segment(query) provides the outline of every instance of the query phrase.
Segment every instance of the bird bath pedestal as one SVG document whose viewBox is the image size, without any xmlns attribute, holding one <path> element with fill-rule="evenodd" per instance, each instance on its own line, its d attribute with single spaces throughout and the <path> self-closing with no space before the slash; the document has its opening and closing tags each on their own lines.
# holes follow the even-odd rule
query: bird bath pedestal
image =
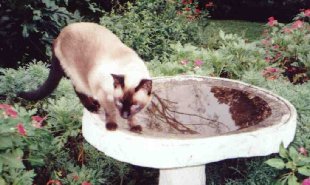
<svg viewBox="0 0 310 185">
<path fill-rule="evenodd" d="M 82 131 L 86 140 L 96 148 L 112 158 L 135 165 L 160 169 L 159 185 L 206 185 L 205 164 L 231 158 L 258 156 L 264 156 L 278 152 L 279 146 L 282 141 L 286 148 L 294 138 L 296 126 L 296 110 L 288 101 L 268 91 L 242 82 L 225 79 L 194 76 L 180 76 L 176 77 L 169 77 L 155 78 L 153 82 L 153 100 L 146 109 L 138 115 L 138 121 L 144 129 L 141 133 L 130 132 L 125 120 L 118 118 L 119 128 L 115 131 L 106 131 L 105 122 L 96 114 L 84 110 Z"/>
</svg>

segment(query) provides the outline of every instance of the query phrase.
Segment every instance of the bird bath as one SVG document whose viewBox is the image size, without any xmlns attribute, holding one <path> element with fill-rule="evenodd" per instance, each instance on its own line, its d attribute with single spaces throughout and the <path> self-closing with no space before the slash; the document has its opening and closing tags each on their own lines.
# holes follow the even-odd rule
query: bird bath
<svg viewBox="0 0 310 185">
<path fill-rule="evenodd" d="M 159 185 L 205 185 L 205 164 L 231 158 L 258 156 L 264 156 L 277 152 L 282 141 L 286 148 L 293 139 L 295 134 L 297 114 L 295 108 L 286 100 L 268 91 L 239 81 L 217 78 L 193 76 L 179 76 L 177 77 L 162 77 L 153 79 L 153 99 L 147 108 L 138 115 L 138 122 L 143 126 L 143 131 L 139 133 L 130 132 L 125 120 L 119 118 L 119 128 L 115 131 L 107 131 L 103 120 L 97 115 L 84 110 L 82 131 L 86 140 L 95 147 L 109 156 L 118 160 L 136 165 L 160 169 Z"/>
</svg>

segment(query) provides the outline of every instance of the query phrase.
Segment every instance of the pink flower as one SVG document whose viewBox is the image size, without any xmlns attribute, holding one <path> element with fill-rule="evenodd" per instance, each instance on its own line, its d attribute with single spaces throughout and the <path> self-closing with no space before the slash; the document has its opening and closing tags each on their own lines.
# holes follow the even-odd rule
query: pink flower
<svg viewBox="0 0 310 185">
<path fill-rule="evenodd" d="M 32 119 L 32 125 L 37 128 L 41 128 L 42 126 L 43 121 L 47 118 L 45 117 L 43 118 L 39 116 L 33 116 L 31 117 Z"/>
<path fill-rule="evenodd" d="M 86 181 L 84 181 L 84 183 L 83 181 L 81 185 L 90 185 L 92 184 Z"/>
<path fill-rule="evenodd" d="M 265 71 L 272 73 L 274 73 L 278 71 L 277 68 L 269 67 L 265 69 L 267 70 Z"/>
<path fill-rule="evenodd" d="M 188 63 L 188 61 L 187 60 L 183 60 L 179 63 L 181 63 L 181 65 L 187 65 Z"/>
<path fill-rule="evenodd" d="M 15 118 L 18 116 L 18 113 L 13 109 L 11 105 L 5 104 L 0 104 L 0 109 L 1 109 L 5 110 L 5 114 L 10 117 Z"/>
<path fill-rule="evenodd" d="M 304 12 L 305 16 L 310 17 L 310 9 L 306 9 Z"/>
<path fill-rule="evenodd" d="M 276 45 L 273 46 L 274 49 L 279 49 L 280 47 L 280 46 L 276 44 Z"/>
<path fill-rule="evenodd" d="M 298 150 L 300 154 L 304 155 L 305 156 L 309 155 L 308 154 L 307 148 L 306 150 L 304 147 L 300 147 Z"/>
<path fill-rule="evenodd" d="M 39 116 L 33 116 L 31 117 L 33 121 L 40 122 L 44 121 L 45 118 L 43 118 Z"/>
<path fill-rule="evenodd" d="M 198 61 L 197 59 L 194 63 L 195 66 L 200 67 L 203 65 L 203 61 L 198 59 Z"/>
<path fill-rule="evenodd" d="M 260 42 L 264 45 L 269 45 L 270 44 L 270 40 L 268 39 L 264 39 Z"/>
<path fill-rule="evenodd" d="M 17 130 L 20 135 L 25 136 L 26 136 L 26 131 L 23 124 L 22 123 L 18 123 L 16 127 L 17 127 Z"/>
<path fill-rule="evenodd" d="M 269 17 L 268 20 L 268 25 L 272 27 L 273 26 L 277 24 L 278 23 L 276 19 L 273 17 Z"/>
<path fill-rule="evenodd" d="M 201 10 L 198 8 L 196 8 L 195 11 L 198 15 L 199 14 L 201 13 Z"/>
<path fill-rule="evenodd" d="M 286 33 L 291 33 L 292 31 L 290 28 L 286 27 L 284 29 L 283 27 L 283 32 Z"/>
<path fill-rule="evenodd" d="M 12 108 L 12 106 L 7 104 L 0 104 L 0 109 L 4 109 L 4 110 Z"/>
<path fill-rule="evenodd" d="M 10 108 L 8 109 L 6 109 L 5 114 L 9 116 L 9 117 L 16 118 L 17 118 L 18 114 L 14 109 Z"/>
<path fill-rule="evenodd" d="M 294 22 L 291 27 L 294 29 L 299 28 L 301 28 L 302 27 L 304 22 L 300 20 L 298 20 Z"/>
<path fill-rule="evenodd" d="M 303 180 L 302 185 L 310 185 L 310 177 L 308 178 Z"/>
</svg>

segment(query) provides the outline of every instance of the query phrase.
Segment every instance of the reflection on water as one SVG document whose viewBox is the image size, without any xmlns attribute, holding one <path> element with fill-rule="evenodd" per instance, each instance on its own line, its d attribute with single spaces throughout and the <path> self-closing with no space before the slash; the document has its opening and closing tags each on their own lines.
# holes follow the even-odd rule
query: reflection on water
<svg viewBox="0 0 310 185">
<path fill-rule="evenodd" d="M 190 135 L 201 134 L 209 136 L 225 133 L 258 124 L 259 123 L 271 115 L 271 110 L 266 101 L 259 97 L 244 91 L 218 86 L 212 86 L 202 81 L 191 81 L 193 82 L 182 83 L 178 82 L 174 83 L 166 83 L 155 87 L 152 101 L 145 111 L 138 115 L 138 122 L 146 127 L 146 129 L 161 135 L 166 133 L 169 134 L 183 135 L 185 134 Z"/>
</svg>

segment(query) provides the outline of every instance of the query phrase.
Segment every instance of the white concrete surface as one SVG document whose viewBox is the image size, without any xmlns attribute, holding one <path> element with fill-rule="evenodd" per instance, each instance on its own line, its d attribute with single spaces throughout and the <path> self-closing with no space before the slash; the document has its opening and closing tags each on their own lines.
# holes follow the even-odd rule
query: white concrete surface
<svg viewBox="0 0 310 185">
<path fill-rule="evenodd" d="M 192 178 L 191 182 L 202 173 L 205 164 L 226 159 L 243 157 L 260 156 L 265 156 L 273 153 L 277 153 L 281 142 L 287 147 L 293 139 L 295 134 L 297 114 L 295 108 L 286 100 L 270 92 L 263 89 L 250 86 L 260 91 L 265 92 L 283 102 L 291 112 L 287 115 L 283 115 L 280 122 L 270 126 L 255 130 L 251 130 L 235 134 L 227 134 L 202 138 L 163 137 L 155 137 L 142 134 L 132 133 L 125 129 L 119 129 L 115 131 L 107 131 L 105 128 L 105 122 L 96 115 L 84 110 L 82 129 L 83 135 L 88 142 L 99 150 L 111 157 L 118 160 L 140 166 L 156 168 L 161 169 L 160 177 L 161 185 L 202 185 L 205 177 L 204 175 L 198 178 L 196 183 L 180 183 L 187 182 L 184 178 L 182 181 L 182 174 L 191 174 Z M 174 77 L 178 80 L 185 80 L 188 78 L 195 79 L 196 77 Z M 231 80 L 223 79 L 230 82 L 249 86 L 244 83 Z M 159 81 L 165 82 L 165 78 L 160 78 Z M 187 168 L 193 166 L 201 166 L 199 167 Z M 202 77 L 197 77 L 200 81 Z M 194 171 L 190 173 L 188 171 Z"/>
</svg>

